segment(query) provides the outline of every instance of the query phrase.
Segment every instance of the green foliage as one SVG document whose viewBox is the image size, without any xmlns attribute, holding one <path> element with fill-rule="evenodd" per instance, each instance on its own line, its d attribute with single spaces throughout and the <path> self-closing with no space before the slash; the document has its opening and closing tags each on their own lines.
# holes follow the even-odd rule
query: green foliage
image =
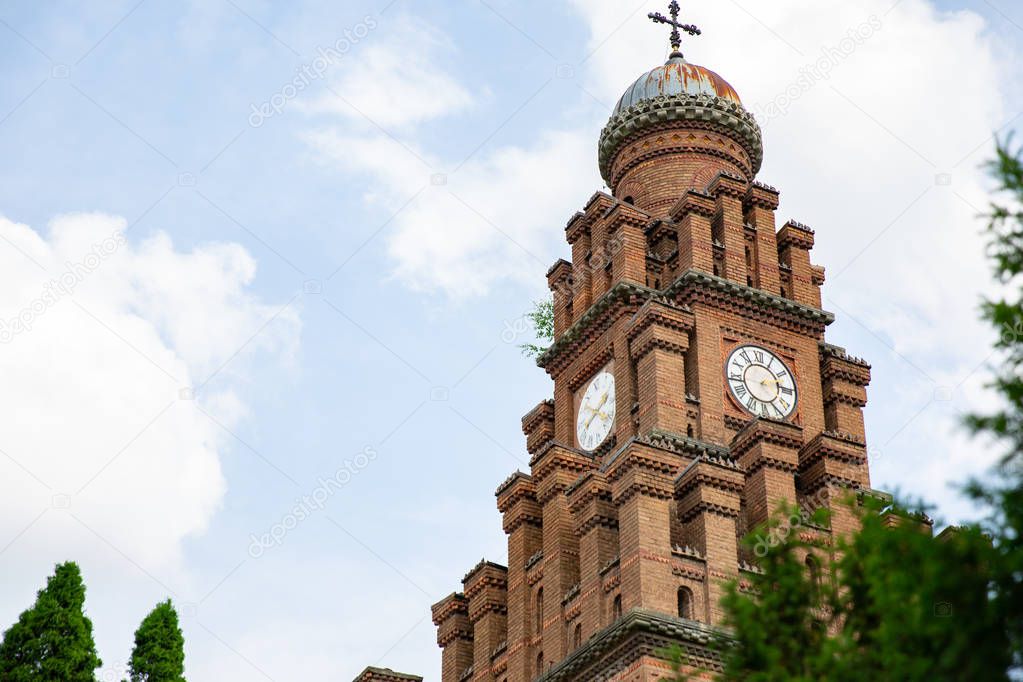
<svg viewBox="0 0 1023 682">
<path fill-rule="evenodd" d="M 533 327 L 535 337 L 538 342 L 547 341 L 547 345 L 540 345 L 529 343 L 520 345 L 524 355 L 528 357 L 538 358 L 548 348 L 554 337 L 554 308 L 552 298 L 538 302 L 534 302 L 534 309 L 526 315 Z"/>
<path fill-rule="evenodd" d="M 185 682 L 184 673 L 184 638 L 179 626 L 178 615 L 169 599 L 157 605 L 144 619 L 135 633 L 135 642 L 129 668 L 131 682 Z"/>
<path fill-rule="evenodd" d="M 993 481 L 973 482 L 968 489 L 974 498 L 986 504 L 991 511 L 985 526 L 998 552 L 999 570 L 996 592 L 1000 608 L 1006 614 L 1016 667 L 1023 667 L 1023 210 L 1023 150 L 1013 147 L 1011 137 L 998 144 L 996 159 L 989 164 L 989 171 L 998 184 L 998 200 L 992 203 L 988 231 L 988 249 L 997 281 L 1003 285 L 1001 298 L 985 300 L 982 308 L 983 316 L 994 328 L 998 335 L 996 347 L 1001 363 L 992 385 L 1001 400 L 1001 409 L 989 414 L 969 416 L 966 423 L 974 432 L 991 438 L 1005 446 L 1005 453 Z"/>
<path fill-rule="evenodd" d="M 905 682 L 958 682 L 962 680 L 1006 680 L 1010 659 L 1004 622 L 991 594 L 995 551 L 989 539 L 976 528 L 955 529 L 934 538 L 918 516 L 899 509 L 881 507 L 869 498 L 861 507 L 851 501 L 839 504 L 843 512 L 858 515 L 862 525 L 860 532 L 833 542 L 806 540 L 800 527 L 807 517 L 792 509 L 746 539 L 747 550 L 763 554 L 758 560 L 762 573 L 752 574 L 745 585 L 731 584 L 722 602 L 726 615 L 727 634 L 715 642 L 726 666 L 720 680 L 751 682 L 864 682 L 882 680 Z"/>
<path fill-rule="evenodd" d="M 94 682 L 96 669 L 102 665 L 93 642 L 91 621 L 84 615 L 85 589 L 77 563 L 69 562 L 57 566 L 54 575 L 48 578 L 45 588 L 39 591 L 34 606 L 22 613 L 17 622 L 5 632 L 0 648 L 0 678 L 6 682 Z"/>
</svg>

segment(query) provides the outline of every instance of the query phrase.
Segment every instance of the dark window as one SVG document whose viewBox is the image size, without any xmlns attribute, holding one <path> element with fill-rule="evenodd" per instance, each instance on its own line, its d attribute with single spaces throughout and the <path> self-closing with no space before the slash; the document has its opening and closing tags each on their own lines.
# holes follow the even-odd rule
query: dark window
<svg viewBox="0 0 1023 682">
<path fill-rule="evenodd" d="M 542 587 L 538 589 L 536 597 L 536 607 L 535 611 L 536 617 L 536 633 L 538 634 L 542 632 L 543 626 L 543 589 Z"/>
<path fill-rule="evenodd" d="M 536 663 L 536 675 L 539 676 L 543 673 L 544 658 L 542 652 L 537 654 Z"/>
<path fill-rule="evenodd" d="M 633 196 L 629 195 L 624 198 L 623 202 L 630 205 L 634 205 L 635 201 Z"/>
<path fill-rule="evenodd" d="M 574 648 L 578 648 L 582 643 L 582 631 L 581 624 L 577 624 L 575 627 L 573 641 Z"/>
<path fill-rule="evenodd" d="M 805 562 L 811 582 L 811 587 L 819 597 L 822 584 L 822 574 L 819 560 L 811 554 L 807 556 Z"/>
<path fill-rule="evenodd" d="M 622 617 L 622 600 L 621 595 L 616 595 L 613 601 L 612 612 L 612 619 L 615 621 Z"/>
<path fill-rule="evenodd" d="M 693 594 L 691 590 L 685 587 L 679 587 L 677 594 L 677 603 L 678 617 L 686 619 L 693 619 Z"/>
</svg>

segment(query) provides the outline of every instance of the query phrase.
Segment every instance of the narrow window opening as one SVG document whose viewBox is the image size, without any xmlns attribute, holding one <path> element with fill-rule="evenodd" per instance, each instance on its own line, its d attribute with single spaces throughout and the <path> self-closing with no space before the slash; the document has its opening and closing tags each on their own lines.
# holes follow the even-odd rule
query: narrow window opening
<svg viewBox="0 0 1023 682">
<path fill-rule="evenodd" d="M 693 596 L 692 591 L 685 587 L 679 587 L 677 594 L 677 603 L 678 617 L 686 619 L 693 619 Z"/>
</svg>

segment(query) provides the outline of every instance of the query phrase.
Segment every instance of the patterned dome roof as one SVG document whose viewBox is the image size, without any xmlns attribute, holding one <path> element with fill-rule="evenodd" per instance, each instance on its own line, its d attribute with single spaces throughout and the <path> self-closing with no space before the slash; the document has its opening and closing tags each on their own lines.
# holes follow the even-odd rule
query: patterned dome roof
<svg viewBox="0 0 1023 682">
<path fill-rule="evenodd" d="M 640 76 L 625 92 L 614 109 L 613 116 L 642 101 L 650 100 L 662 95 L 699 95 L 703 94 L 723 98 L 741 106 L 741 101 L 735 89 L 716 73 L 706 68 L 688 63 L 680 56 L 673 56 L 667 63 Z"/>
</svg>

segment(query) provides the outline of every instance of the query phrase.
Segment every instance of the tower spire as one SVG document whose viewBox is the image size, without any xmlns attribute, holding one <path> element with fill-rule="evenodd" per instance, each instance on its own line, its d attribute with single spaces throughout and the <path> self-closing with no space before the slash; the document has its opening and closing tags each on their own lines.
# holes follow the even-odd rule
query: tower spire
<svg viewBox="0 0 1023 682">
<path fill-rule="evenodd" d="M 681 35 L 680 31 L 684 31 L 690 35 L 697 36 L 702 34 L 702 31 L 695 25 L 680 23 L 678 19 L 680 11 L 680 6 L 677 0 L 672 0 L 669 4 L 669 8 L 670 18 L 658 12 L 652 12 L 648 14 L 649 18 L 656 23 L 660 23 L 672 26 L 672 31 L 670 37 L 670 41 L 672 49 L 671 58 L 682 58 L 681 45 Z"/>
</svg>

